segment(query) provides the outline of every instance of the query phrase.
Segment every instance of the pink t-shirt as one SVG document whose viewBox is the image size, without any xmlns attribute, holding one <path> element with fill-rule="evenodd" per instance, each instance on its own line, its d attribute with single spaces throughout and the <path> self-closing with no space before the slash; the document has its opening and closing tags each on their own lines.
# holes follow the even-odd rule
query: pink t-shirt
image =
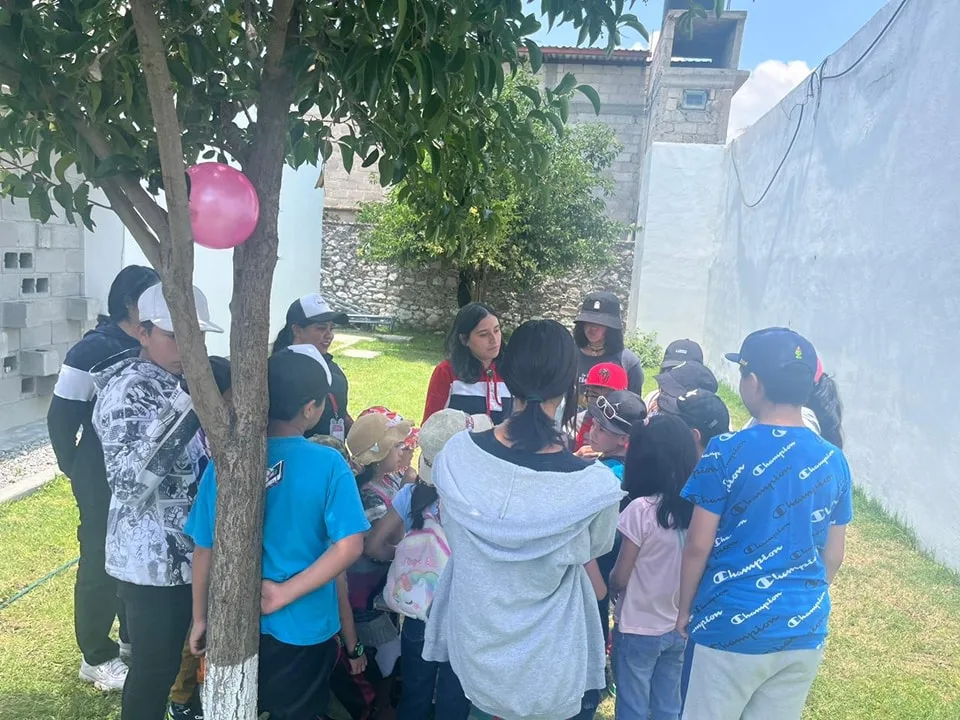
<svg viewBox="0 0 960 720">
<path fill-rule="evenodd" d="M 619 632 L 641 635 L 662 635 L 674 629 L 677 622 L 682 548 L 680 530 L 662 528 L 657 521 L 657 498 L 644 497 L 632 501 L 619 517 L 618 529 L 626 539 L 639 546 L 640 550 L 623 595 L 614 609 Z"/>
</svg>

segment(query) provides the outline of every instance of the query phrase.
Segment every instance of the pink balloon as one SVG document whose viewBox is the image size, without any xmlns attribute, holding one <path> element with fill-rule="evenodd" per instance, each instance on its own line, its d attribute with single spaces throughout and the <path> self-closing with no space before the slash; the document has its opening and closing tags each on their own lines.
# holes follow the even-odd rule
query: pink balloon
<svg viewBox="0 0 960 720">
<path fill-rule="evenodd" d="M 190 210 L 192 230 L 195 242 L 201 246 L 213 249 L 226 249 L 234 247 L 246 241 L 254 231 L 259 218 L 259 201 L 255 188 L 243 173 L 225 164 L 208 162 L 190 167 L 187 172 L 190 178 Z"/>
</svg>

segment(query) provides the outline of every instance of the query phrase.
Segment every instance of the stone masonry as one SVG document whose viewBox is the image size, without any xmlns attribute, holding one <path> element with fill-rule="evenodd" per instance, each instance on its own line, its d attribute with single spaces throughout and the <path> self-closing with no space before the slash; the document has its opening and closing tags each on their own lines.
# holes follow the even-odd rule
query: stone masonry
<svg viewBox="0 0 960 720">
<path fill-rule="evenodd" d="M 444 330 L 448 328 L 457 309 L 457 273 L 436 265 L 416 270 L 367 261 L 357 253 L 359 234 L 364 227 L 354 222 L 327 218 L 324 223 L 323 267 L 321 291 L 331 299 L 378 314 L 393 315 L 404 325 L 417 329 Z M 572 325 L 584 292 L 595 289 L 614 291 L 625 301 L 633 259 L 633 243 L 625 242 L 617 249 L 615 262 L 604 271 L 586 278 L 572 276 L 549 281 L 546 287 L 523 293 L 513 291 L 504 284 L 494 281 L 483 300 L 497 310 L 506 327 L 514 327 L 525 320 L 537 317 L 549 317 Z"/>
<path fill-rule="evenodd" d="M 30 218 L 26 200 L 14 202 L 4 198 L 0 203 L 0 431 L 43 418 L 65 353 L 96 320 L 96 303 L 82 297 L 84 263 L 82 230 L 55 217 L 47 225 L 41 225 Z"/>
</svg>

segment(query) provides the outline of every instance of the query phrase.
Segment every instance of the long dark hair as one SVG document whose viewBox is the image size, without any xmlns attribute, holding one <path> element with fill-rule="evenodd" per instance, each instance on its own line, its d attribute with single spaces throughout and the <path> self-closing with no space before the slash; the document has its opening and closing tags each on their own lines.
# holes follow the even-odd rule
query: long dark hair
<svg viewBox="0 0 960 720">
<path fill-rule="evenodd" d="M 843 407 L 836 382 L 832 377 L 824 373 L 815 385 L 806 406 L 816 414 L 822 437 L 842 450 L 844 440 L 842 426 Z"/>
<path fill-rule="evenodd" d="M 604 342 L 604 348 L 605 354 L 620 354 L 625 348 L 623 330 L 607 327 Z M 574 326 L 574 332 L 573 336 L 578 348 L 584 348 L 588 346 L 589 342 L 586 336 L 583 322 L 577 322 Z"/>
<path fill-rule="evenodd" d="M 513 334 L 503 356 L 500 369 L 504 380 L 513 397 L 526 402 L 523 411 L 514 414 L 506 422 L 506 434 L 519 451 L 538 452 L 551 445 L 562 444 L 562 433 L 556 427 L 552 419 L 543 412 L 541 404 L 546 401 L 564 397 L 565 407 L 562 424 L 567 426 L 577 414 L 577 379 L 579 353 L 569 331 L 554 320 L 533 320 L 522 324 Z"/>
<path fill-rule="evenodd" d="M 419 482 L 413 487 L 411 501 L 412 529 L 417 530 L 423 529 L 424 524 L 424 511 L 436 502 L 438 498 L 438 493 L 435 487 Z"/>
<path fill-rule="evenodd" d="M 452 366 L 455 376 L 460 380 L 470 383 L 477 382 L 481 377 L 483 370 L 482 364 L 472 353 L 462 340 L 463 337 L 468 337 L 482 320 L 489 316 L 498 317 L 497 313 L 487 305 L 477 302 L 471 302 L 460 309 L 448 334 L 446 340 L 447 356 Z M 494 361 L 498 364 L 503 354 L 503 346 L 501 342 L 501 352 Z"/>
<path fill-rule="evenodd" d="M 627 492 L 631 501 L 641 497 L 658 497 L 657 520 L 659 525 L 667 530 L 672 528 L 684 530 L 689 527 L 693 511 L 693 504 L 681 497 L 680 493 L 697 464 L 697 451 L 690 429 L 681 418 L 666 413 L 651 416 L 646 424 L 635 425 L 631 435 L 625 462 L 623 487 Z"/>
<path fill-rule="evenodd" d="M 142 293 L 148 288 L 160 282 L 160 277 L 154 269 L 146 266 L 131 265 L 121 269 L 110 286 L 107 305 L 108 315 L 98 315 L 97 322 L 98 326 L 110 323 L 117 323 L 130 319 L 129 308 L 136 305 Z"/>
<path fill-rule="evenodd" d="M 293 330 L 293 324 L 288 322 L 280 330 L 272 346 L 272 352 L 276 353 L 292 345 L 294 341 Z"/>
</svg>

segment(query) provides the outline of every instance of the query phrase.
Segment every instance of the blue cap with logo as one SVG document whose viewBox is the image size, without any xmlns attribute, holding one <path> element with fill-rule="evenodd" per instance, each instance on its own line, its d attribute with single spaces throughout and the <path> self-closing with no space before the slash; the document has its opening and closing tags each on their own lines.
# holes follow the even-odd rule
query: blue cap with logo
<svg viewBox="0 0 960 720">
<path fill-rule="evenodd" d="M 757 331 L 747 336 L 743 342 L 739 353 L 726 354 L 726 359 L 739 364 L 743 371 L 755 374 L 764 382 L 790 381 L 795 382 L 803 378 L 808 373 L 812 385 L 817 369 L 817 354 L 812 344 L 800 334 L 788 328 L 774 327 Z"/>
</svg>

